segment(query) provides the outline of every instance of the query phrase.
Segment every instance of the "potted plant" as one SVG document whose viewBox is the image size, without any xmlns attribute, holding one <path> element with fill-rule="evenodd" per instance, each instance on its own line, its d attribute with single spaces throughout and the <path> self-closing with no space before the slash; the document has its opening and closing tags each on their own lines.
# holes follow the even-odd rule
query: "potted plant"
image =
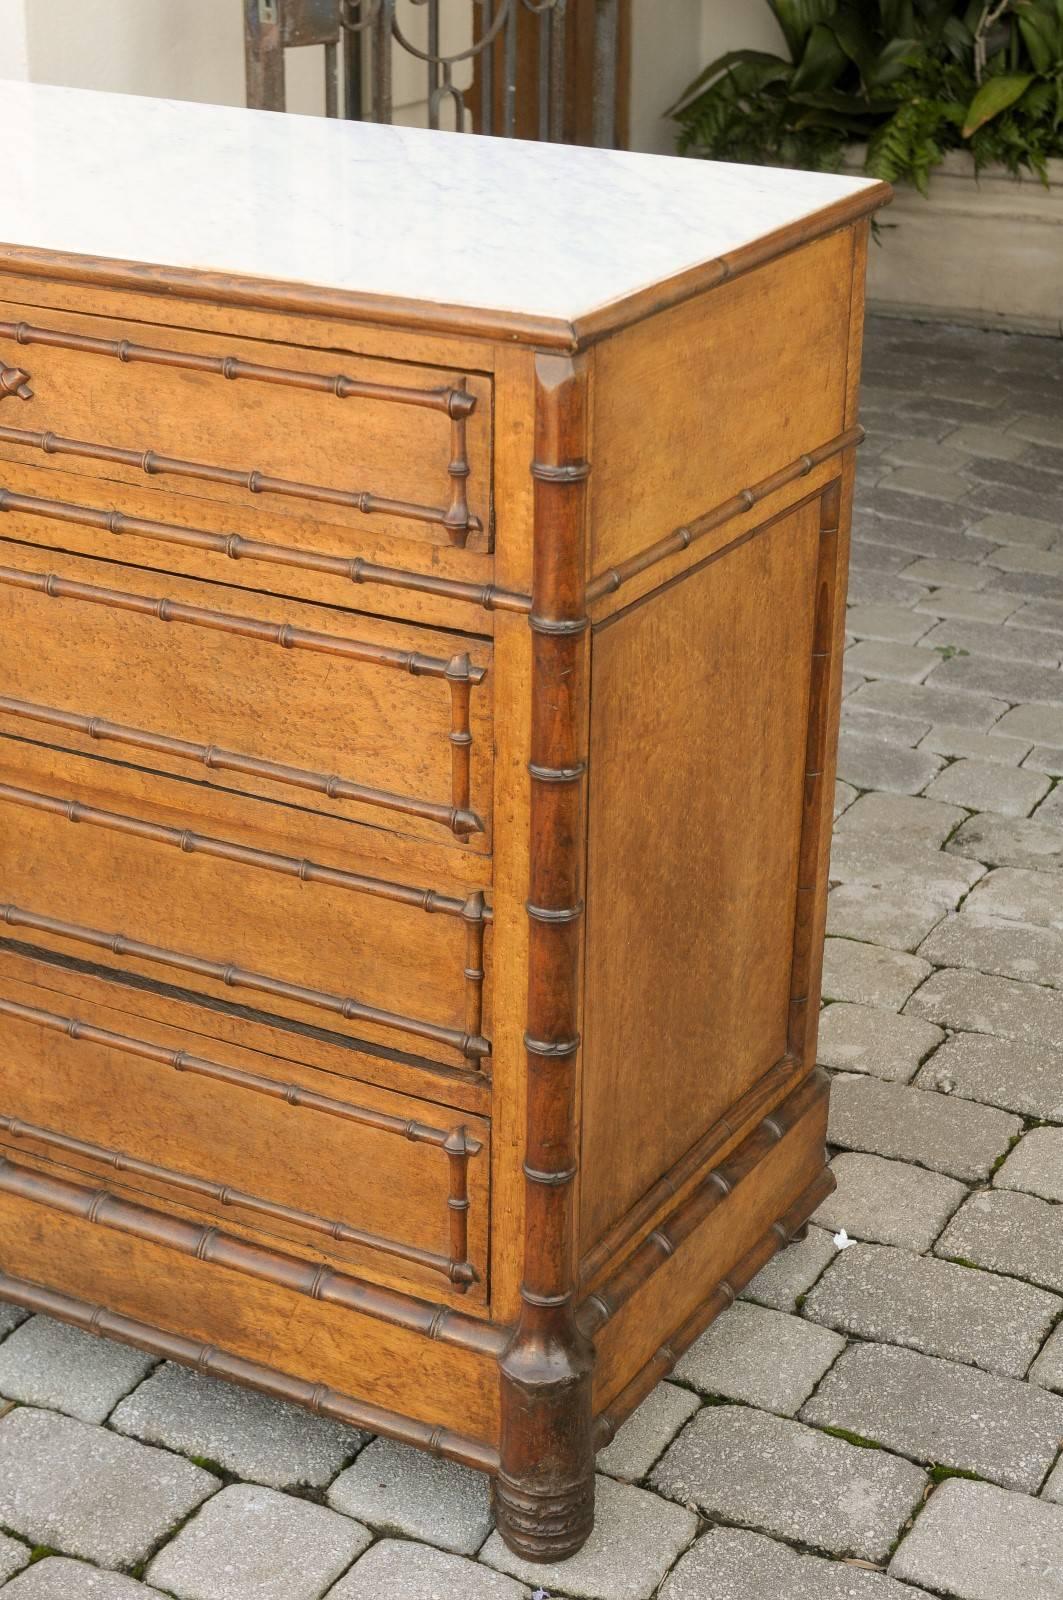
<svg viewBox="0 0 1063 1600">
<path fill-rule="evenodd" d="M 672 108 L 680 152 L 717 159 L 867 172 L 898 185 L 898 199 L 871 266 L 872 298 L 908 310 L 929 310 L 1059 333 L 1063 330 L 1063 0 L 766 0 L 780 25 L 787 54 L 734 50 L 708 64 Z"/>
</svg>

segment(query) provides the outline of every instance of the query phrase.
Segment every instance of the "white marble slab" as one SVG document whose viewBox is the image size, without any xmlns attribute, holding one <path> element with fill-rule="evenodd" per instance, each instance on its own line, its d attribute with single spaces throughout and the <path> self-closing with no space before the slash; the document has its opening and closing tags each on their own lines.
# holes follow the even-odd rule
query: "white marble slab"
<svg viewBox="0 0 1063 1600">
<path fill-rule="evenodd" d="M 9 244 L 180 268 L 202 269 L 503 312 L 572 320 L 702 262 L 709 261 L 871 185 L 862 179 L 412 130 L 2 81 L 0 85 L 0 240 Z"/>
</svg>

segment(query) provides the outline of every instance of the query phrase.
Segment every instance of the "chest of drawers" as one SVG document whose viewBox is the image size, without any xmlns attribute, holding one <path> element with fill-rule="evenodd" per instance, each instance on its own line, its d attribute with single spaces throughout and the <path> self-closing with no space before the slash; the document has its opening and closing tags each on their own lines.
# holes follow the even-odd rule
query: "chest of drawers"
<svg viewBox="0 0 1063 1600">
<path fill-rule="evenodd" d="M 594 1451 L 825 1195 L 825 1086 L 814 1065 L 868 215 L 886 194 L 881 184 L 379 129 L 11 85 L 1 89 L 0 268 L 0 1296 L 491 1472 L 503 1536 L 532 1559 L 572 1553 L 592 1526 Z"/>
</svg>

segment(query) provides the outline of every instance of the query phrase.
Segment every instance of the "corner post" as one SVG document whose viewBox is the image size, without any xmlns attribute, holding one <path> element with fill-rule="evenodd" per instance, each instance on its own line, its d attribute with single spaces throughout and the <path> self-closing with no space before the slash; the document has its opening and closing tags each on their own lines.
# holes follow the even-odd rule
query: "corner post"
<svg viewBox="0 0 1063 1600">
<path fill-rule="evenodd" d="M 589 622 L 586 613 L 584 529 L 588 464 L 584 457 L 587 417 L 586 374 L 581 363 L 567 356 L 538 356 L 534 477 L 535 526 L 532 606 L 531 820 L 527 1029 L 525 1037 L 527 1088 L 524 1267 L 517 1327 L 500 1363 L 502 1417 L 500 1470 L 495 1491 L 499 1530 L 509 1547 L 529 1561 L 559 1561 L 577 1552 L 593 1526 L 594 1478 L 591 1390 L 594 1350 L 576 1324 L 575 1181 L 578 1161 L 576 1064 L 579 1046 L 579 957 L 581 944 L 585 752 L 584 699 Z"/>
</svg>

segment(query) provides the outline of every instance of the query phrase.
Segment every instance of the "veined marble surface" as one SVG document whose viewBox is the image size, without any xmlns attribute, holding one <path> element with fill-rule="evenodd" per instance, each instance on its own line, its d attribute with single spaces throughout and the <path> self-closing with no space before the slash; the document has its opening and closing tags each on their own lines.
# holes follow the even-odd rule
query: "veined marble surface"
<svg viewBox="0 0 1063 1600">
<path fill-rule="evenodd" d="M 200 269 L 502 312 L 571 320 L 747 243 L 871 185 L 871 180 L 415 130 L 0 81 L 0 240 L 8 244 L 186 269 Z"/>
</svg>

